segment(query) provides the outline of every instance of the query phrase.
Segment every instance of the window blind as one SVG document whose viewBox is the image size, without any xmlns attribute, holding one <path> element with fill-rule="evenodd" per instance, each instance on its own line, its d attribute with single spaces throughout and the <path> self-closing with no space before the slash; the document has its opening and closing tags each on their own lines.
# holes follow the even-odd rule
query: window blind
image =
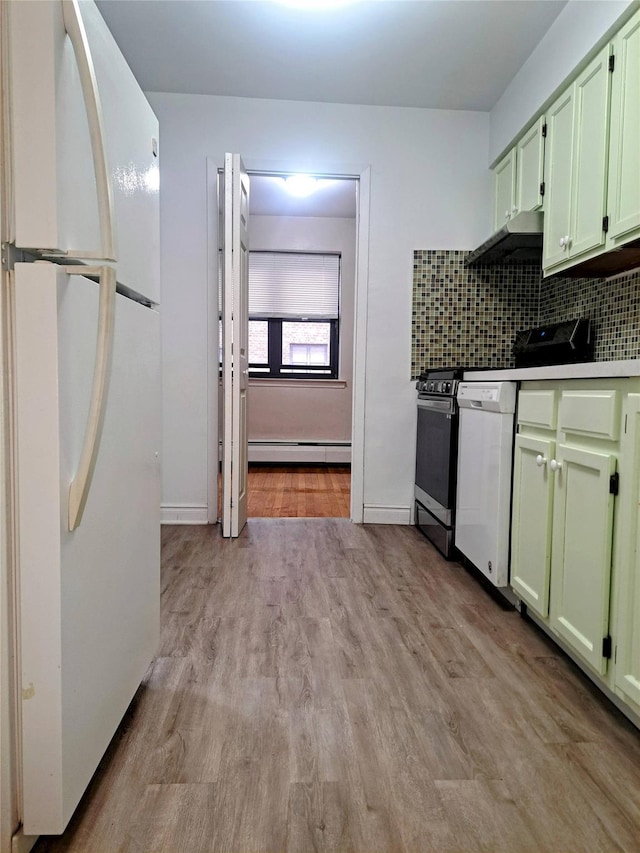
<svg viewBox="0 0 640 853">
<path fill-rule="evenodd" d="M 330 254 L 260 252 L 249 253 L 249 314 L 250 318 L 317 319 L 339 319 L 340 255 Z"/>
</svg>

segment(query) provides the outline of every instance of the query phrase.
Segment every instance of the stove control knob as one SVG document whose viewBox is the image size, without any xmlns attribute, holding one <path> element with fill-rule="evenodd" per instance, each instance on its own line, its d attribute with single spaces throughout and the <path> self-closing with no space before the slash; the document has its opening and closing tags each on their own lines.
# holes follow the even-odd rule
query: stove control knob
<svg viewBox="0 0 640 853">
<path fill-rule="evenodd" d="M 451 389 L 451 382 L 444 382 L 442 388 L 443 392 L 446 393 L 450 393 Z"/>
</svg>

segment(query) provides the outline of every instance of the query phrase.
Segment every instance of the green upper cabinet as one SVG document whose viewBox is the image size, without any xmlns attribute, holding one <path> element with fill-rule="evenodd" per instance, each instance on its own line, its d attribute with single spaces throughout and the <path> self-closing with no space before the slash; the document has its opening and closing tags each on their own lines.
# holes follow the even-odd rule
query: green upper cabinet
<svg viewBox="0 0 640 853">
<path fill-rule="evenodd" d="M 532 211 L 540 208 L 543 202 L 544 156 L 545 116 L 541 116 L 531 128 L 525 133 L 516 146 L 516 203 L 517 211 Z"/>
<path fill-rule="evenodd" d="M 498 164 L 494 169 L 494 230 L 500 229 L 505 223 L 519 212 L 539 209 L 542 205 L 542 184 L 544 177 L 544 115 L 527 130 L 516 144 Z"/>
<path fill-rule="evenodd" d="M 545 270 L 557 266 L 568 258 L 568 237 L 570 226 L 571 184 L 573 153 L 574 117 L 574 89 L 572 85 L 553 105 L 547 113 L 548 130 L 547 139 L 547 175 L 546 186 L 547 192 L 544 219 L 543 254 L 543 266 Z"/>
<path fill-rule="evenodd" d="M 512 148 L 494 169 L 494 231 L 500 229 L 516 213 L 516 149 Z"/>
<path fill-rule="evenodd" d="M 614 70 L 612 76 L 611 112 L 610 131 L 608 211 L 609 217 L 609 239 L 617 246 L 636 236 L 633 232 L 640 232 L 640 11 L 616 35 L 613 42 Z"/>
<path fill-rule="evenodd" d="M 546 161 L 547 171 L 543 252 L 543 265 L 545 272 L 556 271 L 571 266 L 576 259 L 605 245 L 606 236 L 605 228 L 609 110 L 610 106 L 610 79 L 609 62 L 610 48 L 608 44 L 594 59 L 552 106 L 547 113 L 548 132 Z"/>
<path fill-rule="evenodd" d="M 606 213 L 606 196 L 609 110 L 610 106 L 610 79 L 609 62 L 610 50 L 608 45 L 578 78 L 575 84 L 575 141 L 572 183 L 572 223 L 569 238 L 569 256 L 575 257 L 603 245 L 606 238 L 603 220 Z"/>
</svg>

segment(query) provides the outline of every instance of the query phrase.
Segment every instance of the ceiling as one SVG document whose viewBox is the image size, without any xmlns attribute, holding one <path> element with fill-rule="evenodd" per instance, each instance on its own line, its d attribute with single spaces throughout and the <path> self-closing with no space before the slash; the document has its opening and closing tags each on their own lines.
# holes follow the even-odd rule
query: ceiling
<svg viewBox="0 0 640 853">
<path fill-rule="evenodd" d="M 143 90 L 148 91 L 441 109 L 490 110 L 568 0 L 358 0 L 325 10 L 296 8 L 274 0 L 97 0 L 98 6 Z M 253 176 L 251 184 L 251 214 L 354 218 L 357 211 L 354 181 L 334 181 L 307 198 L 293 198 L 285 192 L 282 178 Z"/>
<path fill-rule="evenodd" d="M 324 10 L 295 8 L 275 0 L 97 0 L 100 10 L 144 91 L 152 91 L 389 106 L 488 111 L 494 106 L 508 84 L 566 4 L 566 0 L 360 0 Z"/>
</svg>

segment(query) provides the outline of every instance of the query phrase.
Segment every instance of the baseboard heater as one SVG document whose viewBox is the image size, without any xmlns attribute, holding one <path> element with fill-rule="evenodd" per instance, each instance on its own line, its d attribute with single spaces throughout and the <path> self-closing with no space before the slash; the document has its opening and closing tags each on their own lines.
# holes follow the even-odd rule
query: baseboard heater
<svg viewBox="0 0 640 853">
<path fill-rule="evenodd" d="M 293 441 L 249 441 L 248 452 L 249 462 L 258 462 L 316 464 L 328 463 L 339 464 L 349 464 L 351 460 L 351 442 Z"/>
</svg>

